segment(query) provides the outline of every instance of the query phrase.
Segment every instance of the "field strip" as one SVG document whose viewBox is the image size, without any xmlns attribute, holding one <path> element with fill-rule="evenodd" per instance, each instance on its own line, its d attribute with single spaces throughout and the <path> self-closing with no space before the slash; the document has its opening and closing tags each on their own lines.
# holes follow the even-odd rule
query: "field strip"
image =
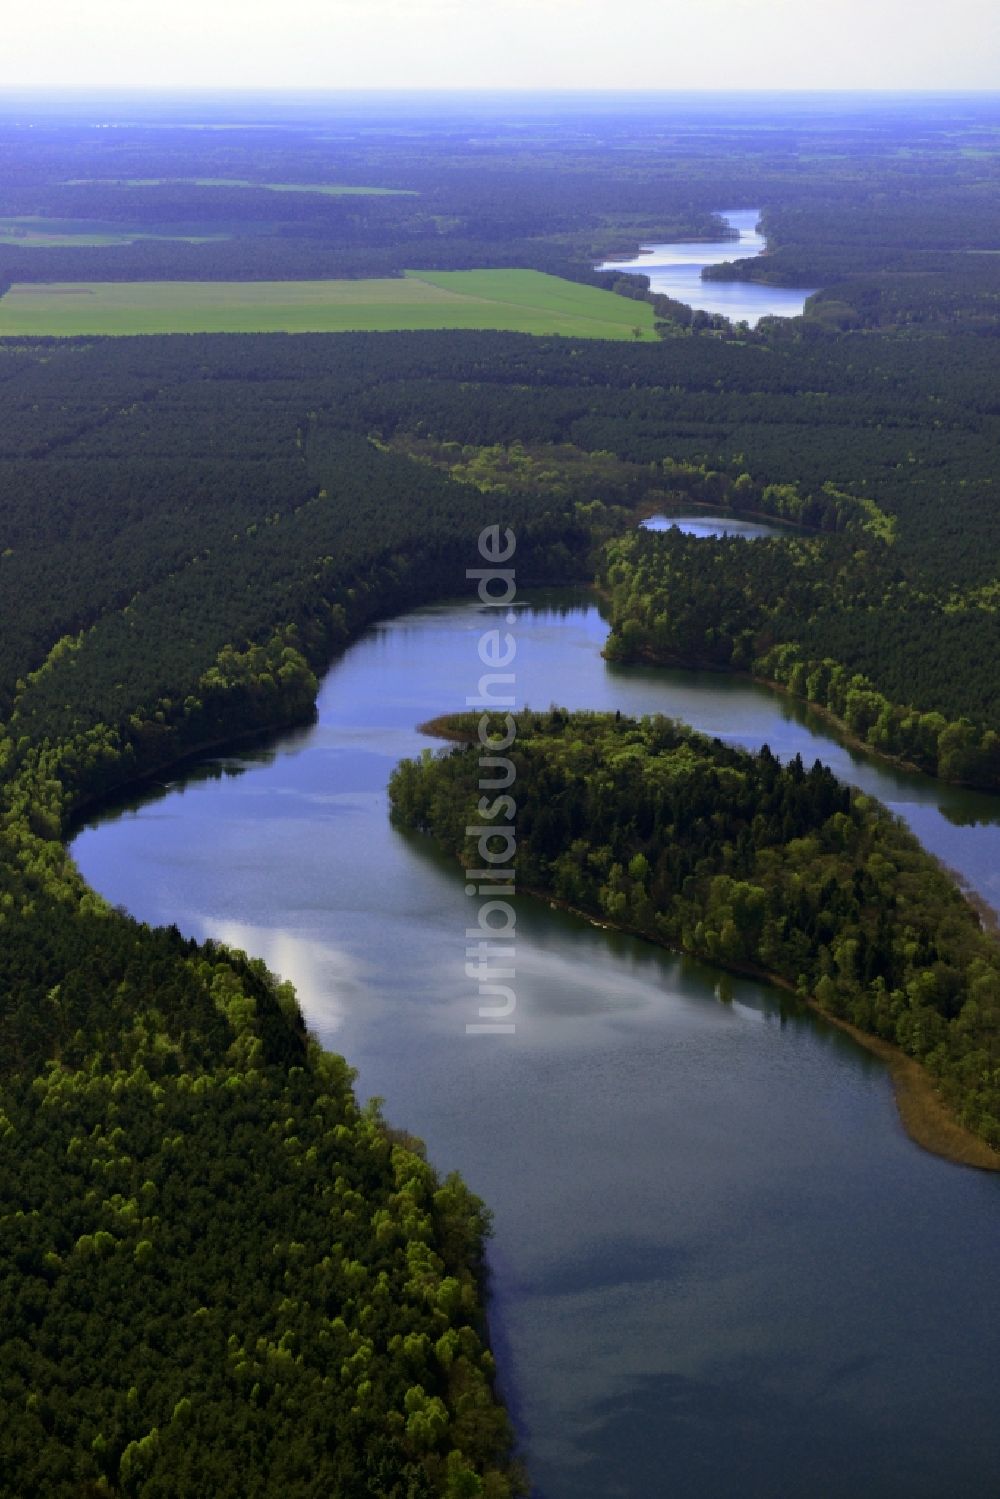
<svg viewBox="0 0 1000 1499">
<path fill-rule="evenodd" d="M 627 302 L 612 293 L 530 270 L 506 268 L 492 271 L 408 273 L 399 277 L 305 281 L 255 281 L 15 282 L 0 299 L 0 336 L 113 336 L 173 333 L 308 333 L 418 331 L 445 329 L 627 339 L 638 326 L 641 337 L 654 338 L 652 311 L 648 304 Z"/>
</svg>

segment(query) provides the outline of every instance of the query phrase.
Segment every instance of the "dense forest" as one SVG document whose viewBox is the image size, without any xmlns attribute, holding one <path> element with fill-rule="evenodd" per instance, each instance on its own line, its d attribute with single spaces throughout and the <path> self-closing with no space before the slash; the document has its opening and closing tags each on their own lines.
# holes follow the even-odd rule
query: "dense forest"
<svg viewBox="0 0 1000 1499">
<path fill-rule="evenodd" d="M 418 1145 L 355 1104 L 347 1066 L 305 1038 L 292 991 L 244 956 L 183 941 L 175 931 L 150 931 L 62 884 L 52 860 L 13 879 L 3 866 L 0 1034 L 2 1038 L 0 1268 L 4 1305 L 0 1492 L 14 1499 L 29 1494 L 255 1495 L 319 1491 L 347 1495 L 507 1495 L 521 1490 L 509 1466 L 510 1427 L 492 1392 L 493 1370 L 480 1309 L 485 1211 L 457 1179 L 438 1180 Z"/>
<path fill-rule="evenodd" d="M 613 557 L 617 576 L 641 557 L 644 581 L 616 584 L 614 605 L 660 614 L 668 587 L 674 631 L 683 629 L 683 597 L 709 567 L 734 571 L 716 638 L 659 643 L 672 656 L 748 668 L 768 656 L 764 673 L 799 690 L 825 661 L 889 705 L 889 719 L 868 742 L 937 770 L 939 757 L 900 726 L 914 716 L 940 715 L 936 733 L 960 723 L 961 759 L 946 754 L 943 775 L 995 785 L 990 735 L 999 728 L 993 661 L 999 644 L 995 593 L 1000 536 L 993 464 L 998 422 L 992 342 L 969 336 L 857 336 L 759 346 L 702 338 L 624 349 L 513 335 L 441 333 L 366 335 L 323 336 L 40 341 L 1 350 L 0 468 L 6 492 L 0 570 L 12 614 L 0 648 L 0 712 L 7 718 L 18 696 L 19 738 L 63 728 L 76 710 L 61 683 L 91 674 L 90 726 L 167 696 L 174 708 L 192 693 L 182 662 L 193 650 L 210 665 L 222 646 L 256 638 L 267 621 L 319 633 L 306 653 L 313 668 L 344 635 L 337 604 L 356 626 L 365 608 L 342 591 L 359 555 L 352 534 L 369 523 L 351 495 L 410 492 L 412 505 L 481 517 L 497 509 L 532 520 L 524 545 L 542 552 L 535 576 L 580 576 L 593 522 L 581 521 L 567 543 L 553 518 L 579 502 L 648 508 L 687 500 L 776 515 L 813 533 L 797 543 L 745 548 L 646 537 L 621 545 Z M 409 522 L 381 529 L 387 545 L 361 563 L 423 580 L 392 592 L 397 603 L 457 586 L 460 543 L 450 530 L 432 568 L 400 544 Z M 514 482 L 511 463 L 483 489 L 475 455 L 494 447 L 514 454 L 518 443 L 535 458 Z M 274 574 L 251 602 L 222 576 L 233 565 Z M 183 622 L 187 634 L 155 625 L 155 609 Z M 626 647 L 616 612 L 616 650 L 655 646 L 635 635 Z M 568 483 L 559 465 L 578 455 Z M 34 675 L 62 638 L 61 654 Z M 121 613 L 141 587 L 142 606 Z M 150 642 L 138 646 L 148 609 Z"/>
<path fill-rule="evenodd" d="M 947 777 L 998 786 L 997 301 L 994 104 L 875 104 L 859 121 L 822 106 L 790 105 L 775 121 L 748 105 L 583 117 L 540 109 L 524 120 L 387 115 L 370 129 L 350 112 L 180 128 L 152 115 L 126 120 L 0 110 L 0 293 L 13 281 L 352 277 L 431 267 L 527 266 L 645 296 L 643 279 L 593 271 L 595 261 L 654 239 L 718 237 L 720 206 L 761 205 L 772 253 L 736 272 L 823 286 L 804 318 L 739 329 L 654 299 L 666 338 L 645 346 L 474 332 L 0 340 L 0 1265 L 7 1311 L 0 1360 L 0 1494 L 37 1494 L 495 1496 L 523 1490 L 487 1344 L 483 1207 L 458 1180 L 437 1178 L 416 1141 L 355 1103 L 349 1066 L 310 1041 L 290 989 L 245 955 L 141 926 L 85 888 L 63 846 L 76 814 L 100 797 L 203 749 L 312 716 L 319 672 L 371 619 L 461 591 L 479 530 L 496 522 L 517 529 L 519 585 L 599 579 L 610 600 L 613 653 L 754 670 L 829 708 L 869 745 Z M 555 717 L 525 721 L 523 865 L 528 882 L 636 930 L 735 964 L 756 963 L 922 1060 L 968 1125 L 995 1145 L 995 959 L 962 901 L 889 819 L 816 769 L 741 756 L 666 725 Z M 631 533 L 639 516 L 692 503 L 789 521 L 789 539 L 750 544 Z M 462 753 L 397 780 L 400 812 L 457 847 L 454 817 L 468 767 Z M 319 194 L 316 185 L 389 188 L 387 194 Z"/>
<path fill-rule="evenodd" d="M 663 717 L 636 719 L 553 710 L 518 714 L 510 759 L 517 797 L 482 797 L 479 718 L 460 714 L 427 727 L 468 744 L 399 765 L 389 787 L 396 816 L 404 826 L 428 832 L 446 849 L 474 868 L 481 823 L 515 831 L 517 885 L 656 940 L 729 966 L 772 973 L 831 1014 L 902 1048 L 929 1069 L 962 1122 L 995 1148 L 1000 1147 L 1000 1092 L 997 1087 L 1000 951 L 943 871 L 884 807 L 842 784 L 818 761 L 807 769 L 799 757 L 782 766 L 765 746 L 756 756 L 699 735 Z"/>
<path fill-rule="evenodd" d="M 616 541 L 603 555 L 600 580 L 609 595 L 613 630 L 606 652 L 613 659 L 677 662 L 752 672 L 831 712 L 862 744 L 883 754 L 899 757 L 949 781 L 1000 788 L 1000 715 L 993 669 L 1000 640 L 991 594 L 982 609 L 975 598 L 962 602 L 929 599 L 900 575 L 892 576 L 873 543 L 781 540 L 748 543 L 741 538 L 725 538 L 710 552 L 674 529 L 662 536 L 648 532 Z M 871 599 L 883 596 L 877 629 L 873 629 Z M 956 681 L 957 662 L 964 663 L 965 678 Z M 934 638 L 935 649 L 914 649 Z"/>
</svg>

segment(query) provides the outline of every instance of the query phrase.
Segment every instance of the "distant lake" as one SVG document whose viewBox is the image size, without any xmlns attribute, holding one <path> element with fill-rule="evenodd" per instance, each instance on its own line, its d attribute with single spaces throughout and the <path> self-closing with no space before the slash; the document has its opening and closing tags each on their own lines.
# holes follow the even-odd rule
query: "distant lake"
<svg viewBox="0 0 1000 1499">
<path fill-rule="evenodd" d="M 721 211 L 721 216 L 730 227 L 739 231 L 739 241 L 729 239 L 716 242 L 682 242 L 644 246 L 636 259 L 604 261 L 596 269 L 637 272 L 648 275 L 652 292 L 668 296 L 700 310 L 722 314 L 735 322 L 744 320 L 752 326 L 763 316 L 798 316 L 803 312 L 805 300 L 819 288 L 781 288 L 746 282 L 702 281 L 701 274 L 704 267 L 764 253 L 767 241 L 757 231 L 760 209 L 732 209 Z"/>
<path fill-rule="evenodd" d="M 752 539 L 788 536 L 793 534 L 790 528 L 741 518 L 731 515 L 724 516 L 705 514 L 668 515 L 658 514 L 642 520 L 640 528 L 660 532 L 676 528 L 685 534 L 703 538 L 716 538 L 736 536 Z"/>
</svg>

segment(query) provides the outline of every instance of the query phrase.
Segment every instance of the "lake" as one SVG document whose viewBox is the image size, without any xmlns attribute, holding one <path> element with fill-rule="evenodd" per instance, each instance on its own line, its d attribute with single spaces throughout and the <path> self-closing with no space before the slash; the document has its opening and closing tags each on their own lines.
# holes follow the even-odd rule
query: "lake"
<svg viewBox="0 0 1000 1499">
<path fill-rule="evenodd" d="M 825 1499 L 964 1499 L 999 1491 L 1000 1457 L 995 1385 L 1000 1360 L 999 1177 L 949 1165 L 918 1150 L 900 1129 L 884 1067 L 844 1036 L 760 983 L 723 974 L 524 898 L 517 899 L 516 1034 L 467 1036 L 479 1001 L 464 971 L 465 930 L 472 910 L 461 871 L 422 838 L 392 829 L 384 789 L 393 764 L 427 745 L 414 726 L 476 691 L 479 635 L 489 622 L 471 601 L 417 610 L 369 629 L 324 678 L 317 724 L 252 752 L 222 757 L 138 806 L 105 816 L 79 834 L 72 849 L 89 882 L 142 918 L 245 947 L 295 982 L 312 1031 L 360 1068 L 359 1092 L 384 1096 L 386 1118 L 423 1136 L 437 1168 L 458 1168 L 494 1211 L 491 1325 L 502 1380 L 539 1499 L 724 1499 L 820 1495 Z M 608 626 L 585 591 L 536 595 L 516 612 L 518 700 L 532 704 L 665 712 L 736 742 L 815 757 L 887 800 L 982 893 L 1000 907 L 999 800 L 901 773 L 843 749 L 805 709 L 765 689 L 719 674 L 611 666 L 600 657 Z"/>
<path fill-rule="evenodd" d="M 693 513 L 673 515 L 659 514 L 648 517 L 641 522 L 641 528 L 656 531 L 665 531 L 676 528 L 685 534 L 703 538 L 715 538 L 738 536 L 748 539 L 773 538 L 796 534 L 789 527 L 741 518 L 733 514 L 719 515 Z"/>
<path fill-rule="evenodd" d="M 745 321 L 752 327 L 764 316 L 798 316 L 803 312 L 805 300 L 819 288 L 780 288 L 745 281 L 723 282 L 702 280 L 701 273 L 705 267 L 764 253 L 767 241 L 757 231 L 760 209 L 731 209 L 720 211 L 720 215 L 730 227 L 739 233 L 738 242 L 731 239 L 713 242 L 681 242 L 643 246 L 635 259 L 605 261 L 595 268 L 602 271 L 615 270 L 641 273 L 649 277 L 651 291 L 677 300 L 697 309 L 722 314 L 734 322 Z"/>
</svg>

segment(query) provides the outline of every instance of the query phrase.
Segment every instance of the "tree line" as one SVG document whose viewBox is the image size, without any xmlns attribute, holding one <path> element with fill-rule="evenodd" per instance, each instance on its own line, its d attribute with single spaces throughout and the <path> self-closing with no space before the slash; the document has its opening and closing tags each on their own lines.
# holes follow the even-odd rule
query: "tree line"
<svg viewBox="0 0 1000 1499">
<path fill-rule="evenodd" d="M 787 687 L 793 694 L 828 710 L 871 750 L 904 758 L 942 779 L 993 789 L 1000 789 L 1000 732 L 994 675 L 989 663 L 1000 644 L 1000 622 L 994 609 L 966 596 L 956 604 L 930 599 L 893 570 L 891 548 L 871 539 L 862 547 L 850 539 L 767 540 L 723 539 L 710 545 L 675 531 L 617 538 L 604 549 L 598 576 L 610 602 L 612 633 L 606 649 L 610 659 L 704 665 L 744 671 Z M 883 621 L 873 630 L 871 599 L 878 597 Z"/>
</svg>

